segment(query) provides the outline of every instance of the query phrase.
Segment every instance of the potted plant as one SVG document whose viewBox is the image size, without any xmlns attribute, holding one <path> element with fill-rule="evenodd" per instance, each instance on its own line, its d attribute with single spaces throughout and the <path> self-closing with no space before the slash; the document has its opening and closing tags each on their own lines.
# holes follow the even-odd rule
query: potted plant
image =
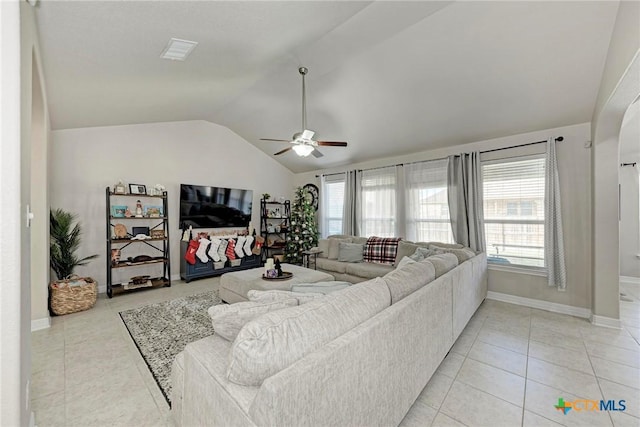
<svg viewBox="0 0 640 427">
<path fill-rule="evenodd" d="M 262 194 L 262 198 L 264 201 L 268 201 L 270 199 L 271 195 L 268 193 L 264 193 Z"/>
<path fill-rule="evenodd" d="M 89 261 L 99 256 L 95 254 L 81 258 L 76 254 L 81 242 L 81 226 L 76 221 L 76 215 L 60 209 L 55 209 L 50 212 L 50 265 L 58 280 L 52 282 L 49 286 L 49 301 L 50 309 L 53 314 L 60 315 L 86 310 L 90 308 L 95 304 L 97 297 L 97 283 L 90 277 L 83 278 L 72 277 L 76 267 L 86 265 Z"/>
</svg>

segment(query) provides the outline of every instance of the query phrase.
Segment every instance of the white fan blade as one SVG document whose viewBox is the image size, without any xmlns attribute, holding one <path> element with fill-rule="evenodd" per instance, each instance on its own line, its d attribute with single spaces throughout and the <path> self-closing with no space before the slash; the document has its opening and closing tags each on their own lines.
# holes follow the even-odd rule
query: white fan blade
<svg viewBox="0 0 640 427">
<path fill-rule="evenodd" d="M 311 140 L 316 132 L 310 130 L 306 130 L 306 129 L 302 132 L 301 139 L 306 140 Z"/>
</svg>

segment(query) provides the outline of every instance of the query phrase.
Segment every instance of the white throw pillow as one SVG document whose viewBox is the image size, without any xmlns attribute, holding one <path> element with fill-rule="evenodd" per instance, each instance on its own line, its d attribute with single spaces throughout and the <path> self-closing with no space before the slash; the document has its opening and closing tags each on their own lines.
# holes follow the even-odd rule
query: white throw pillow
<svg viewBox="0 0 640 427">
<path fill-rule="evenodd" d="M 207 310 L 211 318 L 215 333 L 229 341 L 233 341 L 236 337 L 244 325 L 255 318 L 265 313 L 289 307 L 298 305 L 298 300 L 294 298 L 287 299 L 273 302 L 267 304 L 249 301 L 232 304 L 220 304 L 212 306 Z"/>
<path fill-rule="evenodd" d="M 328 259 L 337 260 L 339 255 L 339 246 L 341 242 L 346 243 L 351 243 L 351 238 L 340 239 L 338 238 L 331 238 L 327 240 L 329 240 Z"/>
</svg>

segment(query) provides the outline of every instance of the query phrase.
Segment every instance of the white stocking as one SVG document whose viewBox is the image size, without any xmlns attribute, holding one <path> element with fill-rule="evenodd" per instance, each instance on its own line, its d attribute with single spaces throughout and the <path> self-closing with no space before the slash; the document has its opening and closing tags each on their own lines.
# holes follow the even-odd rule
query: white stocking
<svg viewBox="0 0 640 427">
<path fill-rule="evenodd" d="M 246 255 L 245 254 L 243 250 L 243 246 L 246 240 L 247 239 L 243 236 L 238 236 L 236 241 L 234 250 L 238 257 L 238 258 L 242 258 Z"/>
<path fill-rule="evenodd" d="M 220 261 L 220 257 L 218 253 L 219 245 L 220 247 L 221 240 L 217 238 L 212 238 L 211 241 L 211 245 L 208 254 L 213 260 L 214 262 L 218 262 Z"/>
<path fill-rule="evenodd" d="M 252 251 L 251 246 L 253 242 L 254 238 L 250 235 L 246 237 L 246 241 L 243 247 L 243 249 L 245 253 L 247 256 L 251 256 L 252 255 Z"/>
<path fill-rule="evenodd" d="M 211 242 L 207 239 L 205 238 L 201 238 L 199 242 L 199 247 L 197 251 L 196 250 L 196 255 L 200 260 L 202 263 L 206 263 L 210 260 L 207 256 L 206 251 L 208 247 Z"/>
</svg>

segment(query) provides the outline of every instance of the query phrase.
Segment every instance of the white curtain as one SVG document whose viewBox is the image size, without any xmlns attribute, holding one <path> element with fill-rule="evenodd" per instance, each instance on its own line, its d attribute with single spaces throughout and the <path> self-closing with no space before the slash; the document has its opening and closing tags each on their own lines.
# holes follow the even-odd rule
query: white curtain
<svg viewBox="0 0 640 427">
<path fill-rule="evenodd" d="M 406 239 L 416 241 L 433 241 L 453 243 L 453 236 L 451 227 L 447 194 L 447 171 L 448 159 L 412 163 L 404 165 L 406 217 Z"/>
<path fill-rule="evenodd" d="M 467 246 L 476 251 L 486 251 L 483 218 L 483 193 L 482 178 L 479 151 L 471 153 L 464 153 L 458 156 L 449 156 L 447 180 L 448 186 L 448 200 L 453 236 L 456 242 Z"/>
<path fill-rule="evenodd" d="M 547 142 L 545 162 L 545 231 L 544 240 L 545 264 L 548 276 L 548 285 L 557 287 L 558 290 L 563 291 L 566 289 L 566 273 L 564 253 L 560 190 L 559 179 L 557 168 L 556 147 L 556 143 L 554 138 L 550 138 Z"/>
<path fill-rule="evenodd" d="M 361 171 L 360 188 L 360 220 L 359 235 L 367 237 L 371 236 L 388 237 L 399 236 L 396 205 L 397 173 L 397 166 L 388 167 Z"/>
<path fill-rule="evenodd" d="M 359 216 L 359 200 L 360 196 L 359 192 L 360 182 L 360 172 L 356 170 L 345 172 L 344 202 L 343 215 L 343 222 L 342 233 L 348 235 L 353 235 L 358 236 L 360 231 L 358 218 Z"/>
</svg>

